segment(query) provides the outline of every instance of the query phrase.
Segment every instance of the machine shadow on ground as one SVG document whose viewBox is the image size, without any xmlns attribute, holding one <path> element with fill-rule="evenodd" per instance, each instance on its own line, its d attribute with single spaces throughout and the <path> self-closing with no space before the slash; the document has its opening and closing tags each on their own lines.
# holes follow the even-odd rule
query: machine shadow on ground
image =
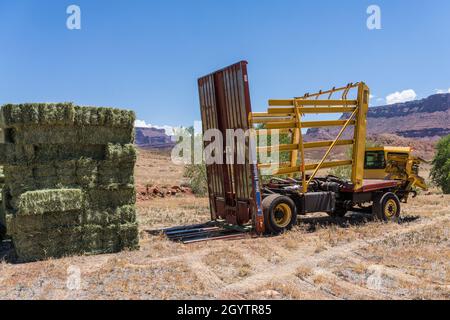
<svg viewBox="0 0 450 320">
<path fill-rule="evenodd" d="M 15 257 L 13 248 L 12 243 L 10 240 L 0 240 L 0 262 L 5 261 L 3 262 L 11 263 L 15 263 L 16 258 Z"/>
<path fill-rule="evenodd" d="M 359 226 L 364 225 L 371 222 L 375 222 L 376 220 L 372 214 L 356 213 L 352 212 L 347 214 L 343 217 L 339 217 L 321 216 L 320 217 L 310 216 L 299 217 L 297 222 L 297 226 L 307 227 L 304 229 L 308 232 L 314 232 L 320 228 L 326 228 L 334 226 L 341 228 L 347 228 L 353 226 Z M 400 218 L 398 222 L 400 224 L 414 221 L 419 219 L 419 216 L 405 216 Z"/>
</svg>

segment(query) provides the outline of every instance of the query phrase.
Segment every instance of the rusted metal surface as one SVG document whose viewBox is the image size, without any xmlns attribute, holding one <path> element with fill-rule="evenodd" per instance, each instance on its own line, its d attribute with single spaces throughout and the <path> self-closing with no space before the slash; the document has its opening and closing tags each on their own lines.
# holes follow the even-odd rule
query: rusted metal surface
<svg viewBox="0 0 450 320">
<path fill-rule="evenodd" d="M 356 190 L 352 187 L 345 187 L 340 190 L 343 192 L 367 192 L 380 190 L 397 187 L 401 184 L 401 181 L 395 180 L 375 180 L 367 179 L 363 181 L 363 185 L 362 188 Z"/>
<path fill-rule="evenodd" d="M 237 130 L 241 129 L 245 132 L 249 129 L 248 116 L 251 110 L 247 70 L 247 62 L 243 61 L 203 77 L 198 80 L 200 103 L 203 128 L 203 133 L 211 129 L 218 129 L 222 134 L 224 150 L 225 152 L 227 129 Z M 258 184 L 255 188 L 255 170 L 249 159 L 248 145 L 248 137 L 246 137 L 245 150 L 245 163 L 238 164 L 238 149 L 233 147 L 233 152 L 229 151 L 229 156 L 224 155 L 224 164 L 207 164 L 208 187 L 212 220 L 221 218 L 232 224 L 242 225 L 252 220 L 252 216 L 256 215 L 258 211 L 257 200 Z M 205 148 L 212 142 L 205 142 Z"/>
</svg>

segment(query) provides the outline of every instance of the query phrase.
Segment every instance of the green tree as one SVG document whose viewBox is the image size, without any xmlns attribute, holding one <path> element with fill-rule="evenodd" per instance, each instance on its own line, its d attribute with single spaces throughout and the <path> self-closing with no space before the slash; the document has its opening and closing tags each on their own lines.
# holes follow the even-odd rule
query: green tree
<svg viewBox="0 0 450 320">
<path fill-rule="evenodd" d="M 445 194 L 450 194 L 450 135 L 442 138 L 438 143 L 436 148 L 437 152 L 433 160 L 432 164 L 431 177 L 434 182 L 442 189 Z"/>
<path fill-rule="evenodd" d="M 330 170 L 330 174 L 337 177 L 342 179 L 347 180 L 351 178 L 351 172 L 352 168 L 350 164 L 345 166 L 341 166 L 333 168 Z M 346 149 L 345 154 L 345 158 L 347 159 L 351 159 L 352 157 L 352 147 L 350 147 Z"/>
<path fill-rule="evenodd" d="M 188 179 L 188 184 L 194 194 L 198 196 L 203 196 L 207 195 L 208 189 L 206 167 L 202 159 L 202 163 L 195 163 L 194 153 L 196 149 L 195 148 L 196 145 L 201 146 L 202 144 L 202 134 L 195 134 L 194 128 L 193 126 L 185 128 L 179 129 L 175 134 L 181 137 L 178 140 L 179 143 L 183 137 L 187 138 L 190 137 L 191 141 L 191 147 L 190 162 L 184 166 L 183 176 Z"/>
</svg>

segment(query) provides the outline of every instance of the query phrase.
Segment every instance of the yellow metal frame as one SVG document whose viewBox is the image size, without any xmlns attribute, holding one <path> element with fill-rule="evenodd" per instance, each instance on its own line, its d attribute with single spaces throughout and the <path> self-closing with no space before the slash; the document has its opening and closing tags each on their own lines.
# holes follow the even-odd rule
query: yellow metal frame
<svg viewBox="0 0 450 320">
<path fill-rule="evenodd" d="M 284 100 L 269 100 L 269 107 L 267 111 L 262 113 L 255 112 L 249 114 L 249 121 L 252 126 L 256 124 L 264 124 L 264 129 L 256 129 L 256 135 L 270 135 L 276 130 L 281 134 L 290 134 L 292 143 L 258 147 L 258 152 L 268 151 L 273 152 L 291 152 L 290 161 L 286 163 L 274 164 L 258 164 L 258 168 L 264 168 L 278 166 L 277 170 L 272 171 L 270 175 L 288 175 L 292 177 L 296 174 L 301 174 L 303 192 L 307 192 L 308 186 L 314 178 L 320 169 L 351 165 L 352 169 L 351 180 L 356 190 L 361 188 L 363 183 L 366 133 L 366 122 L 369 100 L 369 89 L 364 82 L 349 84 L 344 87 L 319 92 L 314 94 L 306 94 L 302 97 Z M 342 127 L 335 139 L 330 141 L 303 142 L 302 128 L 316 128 L 338 126 Z M 353 145 L 352 160 L 326 161 L 335 146 L 343 145 Z M 306 114 L 332 114 L 334 113 L 349 113 L 350 117 L 344 120 L 302 121 L 302 117 Z M 305 149 L 324 148 L 329 147 L 319 163 L 305 164 Z M 354 126 L 353 139 L 340 140 L 341 136 L 349 126 Z M 357 90 L 356 100 L 347 99 L 350 90 Z M 341 93 L 340 99 L 331 99 L 337 93 Z M 307 180 L 306 171 L 313 171 Z M 326 95 L 326 99 L 318 99 Z M 298 163 L 300 158 L 300 166 Z"/>
</svg>

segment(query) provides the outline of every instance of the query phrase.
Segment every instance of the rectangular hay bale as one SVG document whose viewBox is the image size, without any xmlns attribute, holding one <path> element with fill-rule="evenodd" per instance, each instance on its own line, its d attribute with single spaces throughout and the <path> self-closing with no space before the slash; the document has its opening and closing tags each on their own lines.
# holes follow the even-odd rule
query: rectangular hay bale
<svg viewBox="0 0 450 320">
<path fill-rule="evenodd" d="M 112 253 L 117 252 L 123 249 L 123 248 L 119 232 L 119 226 L 117 225 L 112 225 L 105 227 L 103 230 L 102 237 L 103 247 L 104 253 Z"/>
<path fill-rule="evenodd" d="M 126 205 L 112 209 L 111 208 L 92 210 L 88 209 L 83 212 L 81 219 L 81 223 L 84 225 L 99 225 L 104 227 L 111 225 L 116 225 L 130 223 L 134 223 L 136 220 L 136 210 L 134 205 Z"/>
<path fill-rule="evenodd" d="M 126 206 L 119 207 L 116 209 L 118 213 L 116 213 L 120 216 L 120 220 L 122 224 L 132 223 L 136 222 L 136 207 L 133 205 L 124 205 Z"/>
<path fill-rule="evenodd" d="M 136 116 L 133 111 L 113 108 L 81 106 L 75 106 L 74 104 L 66 102 L 67 103 L 48 103 L 10 104 L 4 105 L 0 113 L 0 126 L 4 127 L 9 126 L 32 125 L 45 125 L 94 126 L 125 127 L 133 127 Z"/>
<path fill-rule="evenodd" d="M 62 161 L 73 160 L 83 158 L 88 158 L 97 160 L 101 160 L 105 158 L 105 145 L 99 144 L 86 145 L 78 143 L 76 144 L 40 144 L 34 146 L 34 162 Z"/>
<path fill-rule="evenodd" d="M 20 184 L 34 179 L 33 176 L 33 166 L 25 165 L 6 165 L 2 168 L 4 169 L 5 183 L 11 185 L 16 184 Z"/>
<path fill-rule="evenodd" d="M 106 160 L 109 160 L 117 162 L 135 162 L 137 158 L 137 154 L 136 147 L 132 144 L 127 144 L 123 145 L 119 144 L 115 144 L 109 143 L 106 148 L 105 157 Z"/>
<path fill-rule="evenodd" d="M 134 185 L 134 162 L 117 162 L 110 160 L 104 161 L 99 161 L 98 172 L 98 182 L 100 186 L 106 186 L 114 184 L 121 185 Z"/>
<path fill-rule="evenodd" d="M 79 210 L 83 209 L 83 194 L 81 189 L 48 189 L 46 190 L 31 191 L 23 194 L 19 197 L 18 210 L 18 215 L 37 215 L 50 212 L 59 212 Z"/>
<path fill-rule="evenodd" d="M 49 232 L 55 229 L 66 228 L 70 228 L 77 227 L 81 225 L 82 215 L 82 211 L 67 211 L 65 212 L 57 212 L 47 213 L 40 215 L 30 215 L 26 216 L 22 215 L 11 215 L 13 220 L 14 226 L 14 233 L 28 233 L 33 232 L 37 230 L 44 232 Z"/>
<path fill-rule="evenodd" d="M 134 112 L 129 110 L 125 110 L 113 108 L 97 107 L 91 107 L 87 106 L 83 107 L 79 106 L 75 106 L 75 119 L 74 124 L 80 126 L 99 126 L 116 127 L 129 128 L 134 126 L 134 122 L 136 117 Z"/>
<path fill-rule="evenodd" d="M 3 207 L 2 202 L 0 199 L 0 241 L 5 235 L 6 237 L 7 230 L 7 226 L 6 213 Z"/>
<path fill-rule="evenodd" d="M 89 254 L 98 254 L 103 253 L 103 227 L 98 225 L 86 225 L 81 227 L 82 233 L 82 252 Z"/>
<path fill-rule="evenodd" d="M 129 186 L 125 188 L 111 190 L 105 189 L 92 189 L 86 191 L 87 195 L 86 196 L 87 203 L 86 204 L 89 208 L 93 209 L 104 208 L 114 208 L 122 206 L 127 205 L 135 204 L 136 199 L 134 186 Z"/>
<path fill-rule="evenodd" d="M 76 160 L 68 160 L 66 161 L 60 161 L 56 162 L 55 166 L 56 170 L 56 173 L 59 177 L 64 176 L 76 176 L 77 162 Z"/>
<path fill-rule="evenodd" d="M 85 210 L 84 211 L 82 218 L 82 224 L 85 225 L 98 225 L 104 227 L 109 225 L 112 223 L 116 223 L 116 221 L 120 220 L 120 216 L 118 217 L 114 216 L 116 215 L 115 210 L 104 208 L 106 209 L 97 209 L 93 210 L 89 209 Z"/>
<path fill-rule="evenodd" d="M 17 104 L 19 105 L 8 104 L 3 106 L 0 113 L 0 126 L 40 125 L 72 125 L 74 121 L 75 111 L 73 103 L 31 103 L 29 104 Z"/>
<path fill-rule="evenodd" d="M 53 127 L 37 126 L 35 125 L 16 129 L 15 138 L 17 144 L 29 144 L 33 145 L 48 144 L 60 144 L 101 145 L 105 145 L 109 143 L 122 144 L 134 143 L 134 128 L 122 128 L 100 127 L 71 127 L 57 126 Z"/>
<path fill-rule="evenodd" d="M 82 158 L 76 162 L 76 171 L 77 183 L 83 187 L 91 188 L 95 187 L 97 183 L 98 171 L 98 162 L 94 160 L 90 159 L 86 159 Z"/>
<path fill-rule="evenodd" d="M 138 249 L 139 247 L 139 234 L 138 227 L 137 223 L 129 223 L 127 224 L 123 224 L 119 226 L 119 233 L 121 244 L 123 248 L 132 249 Z"/>
<path fill-rule="evenodd" d="M 6 165 L 7 164 L 15 164 L 26 163 L 34 161 L 35 156 L 34 151 L 34 145 L 19 145 L 8 143 L 4 144 L 0 144 L 0 164 Z"/>
<path fill-rule="evenodd" d="M 49 231 L 40 231 L 42 230 L 26 233 L 17 233 L 13 235 L 13 240 L 18 260 L 24 262 L 41 260 L 52 257 L 57 258 L 82 253 L 82 232 L 80 227 L 68 228 L 56 228 Z"/>
</svg>

